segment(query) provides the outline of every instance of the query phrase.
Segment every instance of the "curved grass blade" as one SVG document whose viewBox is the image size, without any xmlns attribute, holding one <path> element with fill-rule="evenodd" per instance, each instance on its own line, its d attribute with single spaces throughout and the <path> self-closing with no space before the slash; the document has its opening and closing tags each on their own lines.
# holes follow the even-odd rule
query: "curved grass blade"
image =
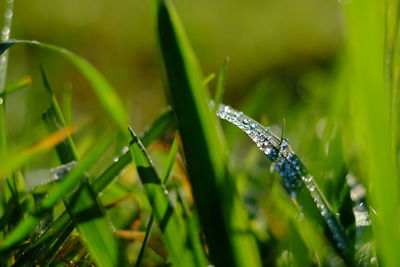
<svg viewBox="0 0 400 267">
<path fill-rule="evenodd" d="M 67 212 L 65 212 L 57 218 L 49 228 L 22 253 L 21 257 L 17 259 L 16 266 L 20 266 L 24 264 L 28 261 L 34 261 L 40 257 L 45 251 L 57 251 L 58 248 L 74 229 L 71 218 Z M 94 182 L 92 186 L 94 192 L 98 194 L 105 189 L 132 160 L 131 154 L 128 148 L 123 150 L 123 154 L 106 169 Z M 170 109 L 160 115 L 144 134 L 143 139 L 147 143 L 142 143 L 147 146 L 155 140 L 165 131 L 172 121 L 172 112 Z M 64 229 L 69 229 L 69 233 L 65 232 Z M 62 234 L 66 237 L 63 239 Z"/>
<path fill-rule="evenodd" d="M 322 220 L 329 231 L 329 239 L 333 241 L 333 245 L 339 252 L 346 262 L 351 263 L 353 256 L 353 246 L 345 233 L 343 228 L 338 219 L 318 187 L 313 178 L 308 172 L 300 160 L 294 153 L 285 139 L 279 138 L 268 129 L 254 120 L 226 105 L 219 104 L 217 115 L 221 118 L 235 125 L 247 134 L 259 148 L 274 164 L 275 171 L 278 172 L 282 179 L 284 187 L 291 197 L 297 200 L 304 213 L 314 220 L 318 223 Z"/>
<path fill-rule="evenodd" d="M 126 133 L 126 125 L 128 125 L 128 117 L 124 107 L 115 90 L 98 70 L 94 67 L 86 60 L 72 52 L 66 49 L 52 45 L 38 42 L 39 41 L 17 40 L 12 40 L 4 43 L 0 43 L 0 54 L 16 44 L 22 44 L 35 46 L 58 54 L 65 58 L 79 70 L 89 82 L 103 107 L 113 122 L 117 125 L 120 132 L 123 136 L 128 137 Z"/>
<path fill-rule="evenodd" d="M 161 181 L 165 186 L 170 175 L 178 150 L 178 141 L 177 137 L 175 137 L 169 153 L 161 176 Z M 146 233 L 140 250 L 136 261 L 135 266 L 139 267 L 141 263 L 144 253 L 151 231 L 154 220 L 154 213 L 152 212 L 146 227 Z"/>
<path fill-rule="evenodd" d="M 49 192 L 47 197 L 41 201 L 36 209 L 22 221 L 18 225 L 0 244 L 0 255 L 4 254 L 27 237 L 35 226 L 46 213 L 54 207 L 63 197 L 77 186 L 84 174 L 103 154 L 110 144 L 110 140 L 102 138 L 97 145 L 78 166 L 69 173 L 60 184 L 55 185 Z"/>
<path fill-rule="evenodd" d="M 209 96 L 202 82 L 202 76 L 195 57 L 191 49 L 179 19 L 170 1 L 166 0 L 154 0 L 156 11 L 159 41 L 172 101 L 177 115 L 179 129 L 182 139 L 185 156 L 188 166 L 189 178 L 192 186 L 194 198 L 197 206 L 200 220 L 207 242 L 213 264 L 217 266 L 261 266 L 260 259 L 254 238 L 251 234 L 243 205 L 237 195 L 236 188 L 227 171 L 225 149 L 216 125 L 216 119 L 208 107 Z"/>
<path fill-rule="evenodd" d="M 182 219 L 176 212 L 168 196 L 168 192 L 158 175 L 143 145 L 133 131 L 130 129 L 131 134 L 133 139 L 130 148 L 133 158 L 136 164 L 137 170 L 146 192 L 147 196 L 152 207 L 153 212 L 158 222 L 160 229 L 163 234 L 163 239 L 170 254 L 172 262 L 177 266 L 205 266 L 207 263 L 204 253 L 199 255 L 194 253 L 193 247 L 197 246 L 193 244 L 200 242 L 199 239 L 191 239 Z"/>
</svg>

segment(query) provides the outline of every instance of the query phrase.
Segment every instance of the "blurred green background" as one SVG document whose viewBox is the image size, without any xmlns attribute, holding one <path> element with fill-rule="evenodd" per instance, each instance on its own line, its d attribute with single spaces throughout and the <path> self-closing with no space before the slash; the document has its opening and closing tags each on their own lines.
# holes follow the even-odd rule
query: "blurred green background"
<svg viewBox="0 0 400 267">
<path fill-rule="evenodd" d="M 238 106 L 256 89 L 266 92 L 265 109 L 273 122 L 279 123 L 297 103 L 302 105 L 308 94 L 302 82 L 311 73 L 327 74 L 331 72 L 343 37 L 342 16 L 338 1 L 305 0 L 300 2 L 295 0 L 201 1 L 175 0 L 175 4 L 186 28 L 189 38 L 201 64 L 204 74 L 217 73 L 225 57 L 229 56 L 231 60 L 229 68 L 224 102 Z M 34 1 L 18 0 L 15 4 L 12 38 L 37 40 L 67 48 L 86 58 L 98 68 L 118 91 L 130 113 L 132 122 L 136 129 L 144 129 L 167 103 L 162 84 L 161 67 L 156 42 L 154 19 L 151 1 L 123 0 L 119 1 L 99 0 L 80 1 L 76 0 L 61 1 L 41 0 Z M 21 92 L 9 98 L 8 111 L 15 125 L 8 126 L 11 131 L 21 130 L 21 123 L 27 115 L 21 100 L 29 101 L 28 94 L 45 94 L 38 76 L 38 62 L 42 62 L 49 75 L 50 81 L 58 93 L 68 86 L 73 88 L 74 117 L 97 114 L 99 121 L 104 116 L 87 83 L 70 65 L 55 55 L 22 46 L 11 51 L 8 82 L 14 81 L 24 75 L 32 75 L 34 79 L 32 93 Z M 40 103 L 40 96 L 27 106 L 36 106 L 46 103 Z M 210 88 L 214 88 L 215 80 L 210 83 Z"/>
</svg>

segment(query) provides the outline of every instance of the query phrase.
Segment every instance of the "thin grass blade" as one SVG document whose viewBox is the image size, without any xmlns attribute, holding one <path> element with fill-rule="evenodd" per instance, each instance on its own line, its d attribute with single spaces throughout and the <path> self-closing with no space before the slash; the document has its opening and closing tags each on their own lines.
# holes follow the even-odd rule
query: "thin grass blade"
<svg viewBox="0 0 400 267">
<path fill-rule="evenodd" d="M 228 57 L 226 58 L 225 58 L 224 62 L 219 72 L 218 77 L 217 85 L 214 100 L 216 108 L 217 107 L 218 107 L 221 102 L 222 104 L 222 100 L 225 88 L 227 71 L 229 63 L 229 57 Z"/>
<path fill-rule="evenodd" d="M 174 163 L 178 150 L 178 141 L 177 137 L 175 137 L 169 153 L 161 176 L 161 180 L 162 184 L 166 185 L 168 179 Z M 140 250 L 136 261 L 135 266 L 140 266 L 144 253 L 151 231 L 154 220 L 154 213 L 152 212 L 146 227 L 146 233 Z"/>
<path fill-rule="evenodd" d="M 194 244 L 200 242 L 199 239 L 191 239 L 184 225 L 184 221 L 177 214 L 168 196 L 168 192 L 158 175 L 143 145 L 134 132 L 130 129 L 131 134 L 133 139 L 130 148 L 132 156 L 136 164 L 137 170 L 146 192 L 147 196 L 152 207 L 153 212 L 157 220 L 164 238 L 163 239 L 170 254 L 172 262 L 177 266 L 205 266 L 207 263 L 204 254 L 199 255 L 195 254 L 193 250 Z"/>
</svg>

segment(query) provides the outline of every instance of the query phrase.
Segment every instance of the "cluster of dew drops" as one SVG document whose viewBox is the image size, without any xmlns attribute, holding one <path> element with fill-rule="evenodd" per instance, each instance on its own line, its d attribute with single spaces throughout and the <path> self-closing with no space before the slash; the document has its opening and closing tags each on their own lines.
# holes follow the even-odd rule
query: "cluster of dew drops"
<svg viewBox="0 0 400 267">
<path fill-rule="evenodd" d="M 266 127 L 262 126 L 261 124 L 240 112 L 227 105 L 219 104 L 217 111 L 217 116 L 235 125 L 247 134 L 257 146 L 274 164 L 274 169 L 282 178 L 284 187 L 293 198 L 297 198 L 297 193 L 303 183 L 304 183 L 309 192 L 321 215 L 325 220 L 339 249 L 345 250 L 347 246 L 346 237 L 337 220 L 336 215 L 332 212 L 320 193 L 313 177 L 308 172 L 290 147 L 286 139 L 280 139 Z"/>
</svg>

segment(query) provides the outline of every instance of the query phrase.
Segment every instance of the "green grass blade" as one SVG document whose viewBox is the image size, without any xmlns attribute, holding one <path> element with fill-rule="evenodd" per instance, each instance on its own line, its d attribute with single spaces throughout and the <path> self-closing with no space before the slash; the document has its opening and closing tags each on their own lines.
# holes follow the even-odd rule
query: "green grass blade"
<svg viewBox="0 0 400 267">
<path fill-rule="evenodd" d="M 203 85 L 206 86 L 216 77 L 215 73 L 211 73 L 203 79 Z"/>
<path fill-rule="evenodd" d="M 355 1 L 345 6 L 347 27 L 348 32 L 346 66 L 343 70 L 344 83 L 349 100 L 348 105 L 351 117 L 349 118 L 348 125 L 352 132 L 350 136 L 353 145 L 359 149 L 357 155 L 359 159 L 359 169 L 362 170 L 361 175 L 366 180 L 369 191 L 370 203 L 377 212 L 380 222 L 375 222 L 378 255 L 381 255 L 380 263 L 387 266 L 394 266 L 398 264 L 398 253 L 397 249 L 400 245 L 400 232 L 398 226 L 400 222 L 399 201 L 400 188 L 398 164 L 398 133 L 394 136 L 393 131 L 398 121 L 398 114 L 390 114 L 398 107 L 391 107 L 397 99 L 391 99 L 392 94 L 387 77 L 387 63 L 385 41 L 385 12 L 387 1 L 378 1 L 369 0 L 365 1 Z M 391 116 L 395 116 L 396 123 L 392 121 Z"/>
<path fill-rule="evenodd" d="M 205 254 L 199 255 L 194 254 L 192 248 L 194 243 L 199 242 L 199 239 L 191 239 L 184 225 L 184 221 L 177 214 L 168 196 L 166 189 L 153 166 L 151 161 L 143 145 L 131 129 L 132 138 L 133 138 L 130 148 L 134 160 L 141 180 L 152 208 L 154 214 L 158 222 L 160 228 L 163 234 L 163 239 L 169 252 L 172 262 L 177 266 L 206 266 Z"/>
<path fill-rule="evenodd" d="M 141 265 L 146 247 L 149 239 L 153 224 L 154 220 L 154 213 L 151 213 L 149 220 L 146 226 L 146 231 L 141 248 L 138 254 L 135 264 L 136 267 L 142 266 Z"/>
<path fill-rule="evenodd" d="M 179 145 L 177 137 L 175 137 L 166 161 L 161 178 L 162 184 L 166 185 L 168 179 L 170 175 L 178 150 L 178 145 Z M 154 220 L 154 213 L 152 213 L 146 227 L 146 233 L 140 250 L 136 261 L 135 266 L 140 266 L 142 260 L 149 236 L 150 236 L 151 231 Z"/>
<path fill-rule="evenodd" d="M 214 100 L 216 109 L 218 107 L 220 103 L 222 103 L 223 94 L 224 94 L 226 80 L 227 70 L 229 63 L 229 57 L 225 58 L 224 62 L 220 70 L 218 77 L 217 85 Z"/>
<path fill-rule="evenodd" d="M 94 259 L 98 266 L 102 266 L 106 267 L 111 266 L 120 266 L 124 264 L 120 253 L 118 241 L 112 229 L 112 225 L 107 217 L 105 217 L 105 213 L 90 185 L 87 181 L 84 181 L 82 186 L 77 190 L 68 202 L 67 209 L 76 224 L 78 229 L 90 252 L 90 256 Z"/>
<path fill-rule="evenodd" d="M 50 132 L 59 130 L 63 129 L 66 125 L 65 121 L 63 117 L 57 100 L 50 85 L 44 70 L 42 66 L 40 66 L 43 82 L 46 89 L 49 94 L 51 106 L 43 115 L 43 119 Z M 65 140 L 56 146 L 56 150 L 60 160 L 61 164 L 66 164 L 72 161 L 78 161 L 78 158 L 75 146 L 70 135 Z"/>
<path fill-rule="evenodd" d="M 72 52 L 66 49 L 62 48 L 56 46 L 35 41 L 14 40 L 4 43 L 0 43 L 0 54 L 16 44 L 21 44 L 30 45 L 54 52 L 64 57 L 78 69 L 85 77 L 89 82 L 103 107 L 113 122 L 117 125 L 119 130 L 122 135 L 127 137 L 126 132 L 126 125 L 128 125 L 128 117 L 124 107 L 115 90 L 98 70 L 95 68 L 86 60 Z"/>
<path fill-rule="evenodd" d="M 237 196 L 235 185 L 228 175 L 226 167 L 226 151 L 217 129 L 215 116 L 208 107 L 209 98 L 206 89 L 202 83 L 202 76 L 194 55 L 186 38 L 183 28 L 175 11 L 170 1 L 155 0 L 158 31 L 160 46 L 171 96 L 177 116 L 179 129 L 182 137 L 183 146 L 188 166 L 189 179 L 192 185 L 194 198 L 197 206 L 200 220 L 207 242 L 213 263 L 217 266 L 260 266 L 260 259 L 254 238 L 250 233 L 246 214 L 242 204 Z"/>
</svg>

